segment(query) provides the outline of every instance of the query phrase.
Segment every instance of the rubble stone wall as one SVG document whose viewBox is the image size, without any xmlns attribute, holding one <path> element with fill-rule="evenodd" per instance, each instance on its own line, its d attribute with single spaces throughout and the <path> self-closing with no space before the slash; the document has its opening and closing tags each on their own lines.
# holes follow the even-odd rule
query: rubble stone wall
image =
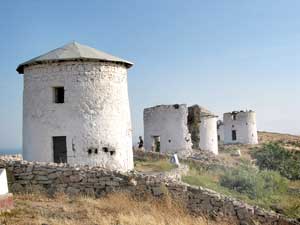
<svg viewBox="0 0 300 225">
<path fill-rule="evenodd" d="M 278 214 L 265 211 L 260 208 L 251 206 L 236 200 L 204 188 L 191 186 L 177 182 L 163 181 L 159 177 L 145 175 L 140 173 L 132 172 L 124 173 L 111 171 L 98 167 L 92 167 L 82 166 L 78 167 L 65 164 L 43 163 L 30 162 L 18 160 L 2 160 L 0 162 L 0 166 L 7 169 L 10 191 L 15 192 L 25 191 L 30 192 L 41 191 L 45 191 L 51 194 L 58 192 L 64 192 L 70 195 L 86 194 L 98 197 L 100 197 L 112 192 L 119 191 L 128 192 L 141 197 L 151 195 L 157 197 L 163 197 L 168 193 L 172 197 L 181 201 L 192 214 L 209 216 L 218 221 L 225 221 L 228 219 L 236 221 L 236 224 L 250 225 L 254 224 L 279 225 L 300 225 L 297 221 L 288 219 Z"/>
<path fill-rule="evenodd" d="M 198 150 L 193 150 L 190 155 L 191 156 L 185 157 L 180 157 L 179 159 L 180 163 L 192 164 L 193 166 L 206 170 L 208 169 L 217 167 L 222 168 L 227 168 L 228 166 L 226 163 L 218 158 L 212 153 L 210 152 L 197 149 Z M 155 152 L 148 151 L 134 150 L 134 161 L 138 160 L 143 161 L 149 161 L 147 160 L 153 161 L 162 159 L 169 160 L 172 155 L 173 154 L 163 154 Z"/>
</svg>

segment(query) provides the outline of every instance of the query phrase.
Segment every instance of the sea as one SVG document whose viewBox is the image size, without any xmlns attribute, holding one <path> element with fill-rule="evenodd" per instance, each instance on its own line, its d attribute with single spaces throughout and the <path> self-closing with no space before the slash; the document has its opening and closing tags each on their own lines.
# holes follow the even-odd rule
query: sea
<svg viewBox="0 0 300 225">
<path fill-rule="evenodd" d="M 0 149 L 0 155 L 7 155 L 18 154 L 22 154 L 22 149 Z"/>
</svg>

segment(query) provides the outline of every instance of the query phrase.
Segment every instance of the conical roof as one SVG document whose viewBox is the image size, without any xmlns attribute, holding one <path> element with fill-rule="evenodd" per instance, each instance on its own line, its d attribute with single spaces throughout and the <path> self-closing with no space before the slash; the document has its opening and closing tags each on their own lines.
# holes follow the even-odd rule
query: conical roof
<svg viewBox="0 0 300 225">
<path fill-rule="evenodd" d="M 24 67 L 30 65 L 37 63 L 50 62 L 65 61 L 81 59 L 89 60 L 98 61 L 117 62 L 125 64 L 125 65 L 128 69 L 130 67 L 134 64 L 126 60 L 116 57 L 104 52 L 95 49 L 85 45 L 80 44 L 76 42 L 72 42 L 63 46 L 48 52 L 44 54 L 34 58 L 19 65 L 16 70 L 21 74 L 25 73 L 24 72 Z"/>
</svg>

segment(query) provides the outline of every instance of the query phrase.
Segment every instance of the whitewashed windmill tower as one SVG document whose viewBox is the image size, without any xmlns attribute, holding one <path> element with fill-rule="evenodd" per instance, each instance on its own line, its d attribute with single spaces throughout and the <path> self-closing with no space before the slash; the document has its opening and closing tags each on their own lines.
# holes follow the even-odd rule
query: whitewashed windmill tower
<svg viewBox="0 0 300 225">
<path fill-rule="evenodd" d="M 127 61 L 78 43 L 74 42 L 44 54 L 19 65 L 17 71 L 24 76 L 23 111 L 23 156 L 25 160 L 49 162 L 66 162 L 72 164 L 80 164 L 95 165 L 117 170 L 125 171 L 133 169 L 132 134 L 127 82 L 127 71 L 133 64 Z"/>
<path fill-rule="evenodd" d="M 257 126 L 256 123 L 256 112 L 255 112 L 251 110 L 247 110 L 245 111 L 236 111 L 225 113 L 223 115 L 224 131 L 224 144 L 233 144 L 237 143 L 242 144 L 258 144 Z"/>
</svg>

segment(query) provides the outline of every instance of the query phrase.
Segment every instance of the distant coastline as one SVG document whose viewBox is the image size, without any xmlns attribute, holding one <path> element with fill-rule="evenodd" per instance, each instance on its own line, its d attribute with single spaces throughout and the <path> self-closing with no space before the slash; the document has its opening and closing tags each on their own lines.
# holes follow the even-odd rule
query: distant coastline
<svg viewBox="0 0 300 225">
<path fill-rule="evenodd" d="M 22 149 L 0 149 L 0 155 L 16 154 L 21 154 L 22 153 Z"/>
</svg>

